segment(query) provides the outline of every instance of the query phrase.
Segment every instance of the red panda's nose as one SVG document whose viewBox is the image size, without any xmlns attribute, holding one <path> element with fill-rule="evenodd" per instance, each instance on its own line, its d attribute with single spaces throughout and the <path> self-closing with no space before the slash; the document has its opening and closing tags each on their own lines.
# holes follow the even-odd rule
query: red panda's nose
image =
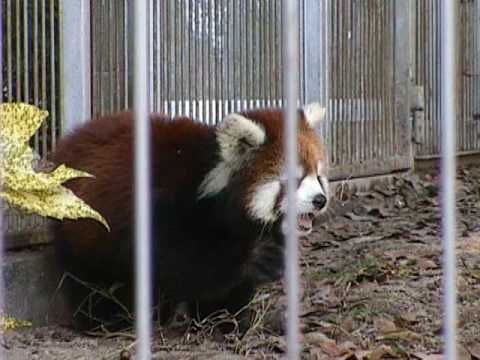
<svg viewBox="0 0 480 360">
<path fill-rule="evenodd" d="M 313 200 L 313 204 L 316 209 L 319 210 L 323 209 L 325 206 L 327 201 L 326 197 L 322 194 L 319 194 L 315 196 Z"/>
</svg>

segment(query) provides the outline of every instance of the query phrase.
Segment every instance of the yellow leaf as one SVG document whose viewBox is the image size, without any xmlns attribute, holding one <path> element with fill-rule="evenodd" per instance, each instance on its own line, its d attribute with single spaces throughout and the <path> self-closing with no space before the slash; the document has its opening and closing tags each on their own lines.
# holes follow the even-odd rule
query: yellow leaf
<svg viewBox="0 0 480 360">
<path fill-rule="evenodd" d="M 10 315 L 2 314 L 4 315 L 0 315 L 0 334 L 10 330 L 14 330 L 20 327 L 29 327 L 32 325 L 31 322 L 18 320 L 12 316 Z"/>
<path fill-rule="evenodd" d="M 32 162 L 37 156 L 29 146 L 27 142 L 37 129 L 48 114 L 48 112 L 40 110 L 31 105 L 18 103 L 12 104 L 3 102 L 0 106 L 0 130 L 2 137 L 0 163 L 0 176 L 3 182 L 0 196 L 12 205 L 25 211 L 47 217 L 52 217 L 62 220 L 66 218 L 72 219 L 85 218 L 90 218 L 100 222 L 110 231 L 109 227 L 105 219 L 62 184 L 71 179 L 82 177 L 94 177 L 85 172 L 70 168 L 62 164 L 49 173 L 43 172 L 35 172 L 32 167 Z"/>
<path fill-rule="evenodd" d="M 2 103 L 0 106 L 0 126 L 2 137 L 8 139 L 7 142 L 19 143 L 27 141 L 30 139 L 43 121 L 48 115 L 47 111 L 39 109 L 35 106 L 23 103 Z"/>
</svg>

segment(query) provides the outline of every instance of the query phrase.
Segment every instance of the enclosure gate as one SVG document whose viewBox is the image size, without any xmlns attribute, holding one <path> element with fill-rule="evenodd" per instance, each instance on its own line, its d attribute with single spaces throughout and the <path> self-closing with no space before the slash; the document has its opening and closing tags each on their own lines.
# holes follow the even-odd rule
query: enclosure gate
<svg viewBox="0 0 480 360">
<path fill-rule="evenodd" d="M 412 167 L 408 96 L 409 10 L 402 1 L 352 0 L 305 0 L 300 2 L 300 50 L 301 102 L 320 101 L 328 107 L 328 120 L 321 132 L 328 145 L 333 179 L 379 175 Z M 200 121 L 212 124 L 219 122 L 225 113 L 257 106 L 277 106 L 282 104 L 282 34 L 281 1 L 271 0 L 236 1 L 232 0 L 168 0 L 150 2 L 150 86 L 152 109 L 172 115 L 189 115 Z M 129 1 L 106 0 L 91 2 L 92 74 L 92 110 L 93 114 L 122 109 L 131 105 L 131 45 L 128 35 L 132 33 L 131 29 Z M 320 16 L 328 21 L 328 26 L 322 30 L 318 25 Z"/>
</svg>

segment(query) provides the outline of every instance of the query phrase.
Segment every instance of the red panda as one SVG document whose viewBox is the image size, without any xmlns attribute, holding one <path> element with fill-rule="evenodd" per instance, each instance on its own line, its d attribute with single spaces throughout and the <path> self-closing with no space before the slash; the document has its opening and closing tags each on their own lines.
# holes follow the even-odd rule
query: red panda
<svg viewBox="0 0 480 360">
<path fill-rule="evenodd" d="M 172 119 L 156 114 L 150 115 L 151 125 L 152 246 L 151 253 L 155 304 L 159 294 L 166 303 L 181 303 L 194 304 L 198 315 L 202 317 L 222 308 L 234 314 L 251 300 L 258 286 L 278 279 L 283 275 L 286 201 L 286 176 L 283 145 L 283 113 L 281 109 L 257 109 L 227 115 L 218 125 L 209 126 L 184 117 Z M 95 177 L 70 180 L 66 186 L 104 217 L 112 228 L 110 233 L 99 223 L 88 219 L 56 221 L 53 230 L 55 248 L 64 270 L 79 280 L 107 287 L 124 284 L 115 294 L 129 310 L 133 304 L 133 252 L 133 155 L 134 121 L 132 112 L 120 112 L 92 119 L 61 139 L 51 157 L 51 161 L 91 173 Z M 323 147 L 316 135 L 314 127 L 323 118 L 325 110 L 315 102 L 298 110 L 298 143 L 297 196 L 299 236 L 311 233 L 313 219 L 327 208 L 328 200 L 327 166 Z M 91 321 L 118 310 L 110 305 L 101 306 L 99 300 L 90 300 L 87 326 L 93 326 Z M 70 289 L 74 308 L 84 302 L 89 290 L 79 291 Z M 95 305 L 103 312 L 95 315 Z"/>
</svg>

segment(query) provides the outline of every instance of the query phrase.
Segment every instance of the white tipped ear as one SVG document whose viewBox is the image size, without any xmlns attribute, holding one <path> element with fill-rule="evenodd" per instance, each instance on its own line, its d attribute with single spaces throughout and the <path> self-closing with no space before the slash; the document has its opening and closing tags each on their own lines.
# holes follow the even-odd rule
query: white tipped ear
<svg viewBox="0 0 480 360">
<path fill-rule="evenodd" d="M 222 123 L 219 124 L 217 132 L 217 136 L 223 158 L 228 161 L 243 155 L 265 143 L 266 137 L 265 129 L 259 124 L 239 114 L 234 113 L 227 116 Z"/>
<path fill-rule="evenodd" d="M 217 165 L 207 174 L 198 189 L 200 199 L 205 197 L 214 196 L 224 189 L 228 184 L 233 173 L 239 170 L 245 165 L 245 161 L 250 155 L 252 151 L 258 148 L 266 142 L 266 133 L 264 128 L 259 124 L 239 114 L 234 113 L 227 116 L 217 127 L 216 135 L 221 158 Z"/>
<path fill-rule="evenodd" d="M 307 122 L 312 128 L 316 126 L 324 117 L 326 112 L 326 109 L 319 104 L 321 103 L 315 102 L 305 105 L 305 106 L 303 110 L 304 112 L 305 118 Z"/>
</svg>

